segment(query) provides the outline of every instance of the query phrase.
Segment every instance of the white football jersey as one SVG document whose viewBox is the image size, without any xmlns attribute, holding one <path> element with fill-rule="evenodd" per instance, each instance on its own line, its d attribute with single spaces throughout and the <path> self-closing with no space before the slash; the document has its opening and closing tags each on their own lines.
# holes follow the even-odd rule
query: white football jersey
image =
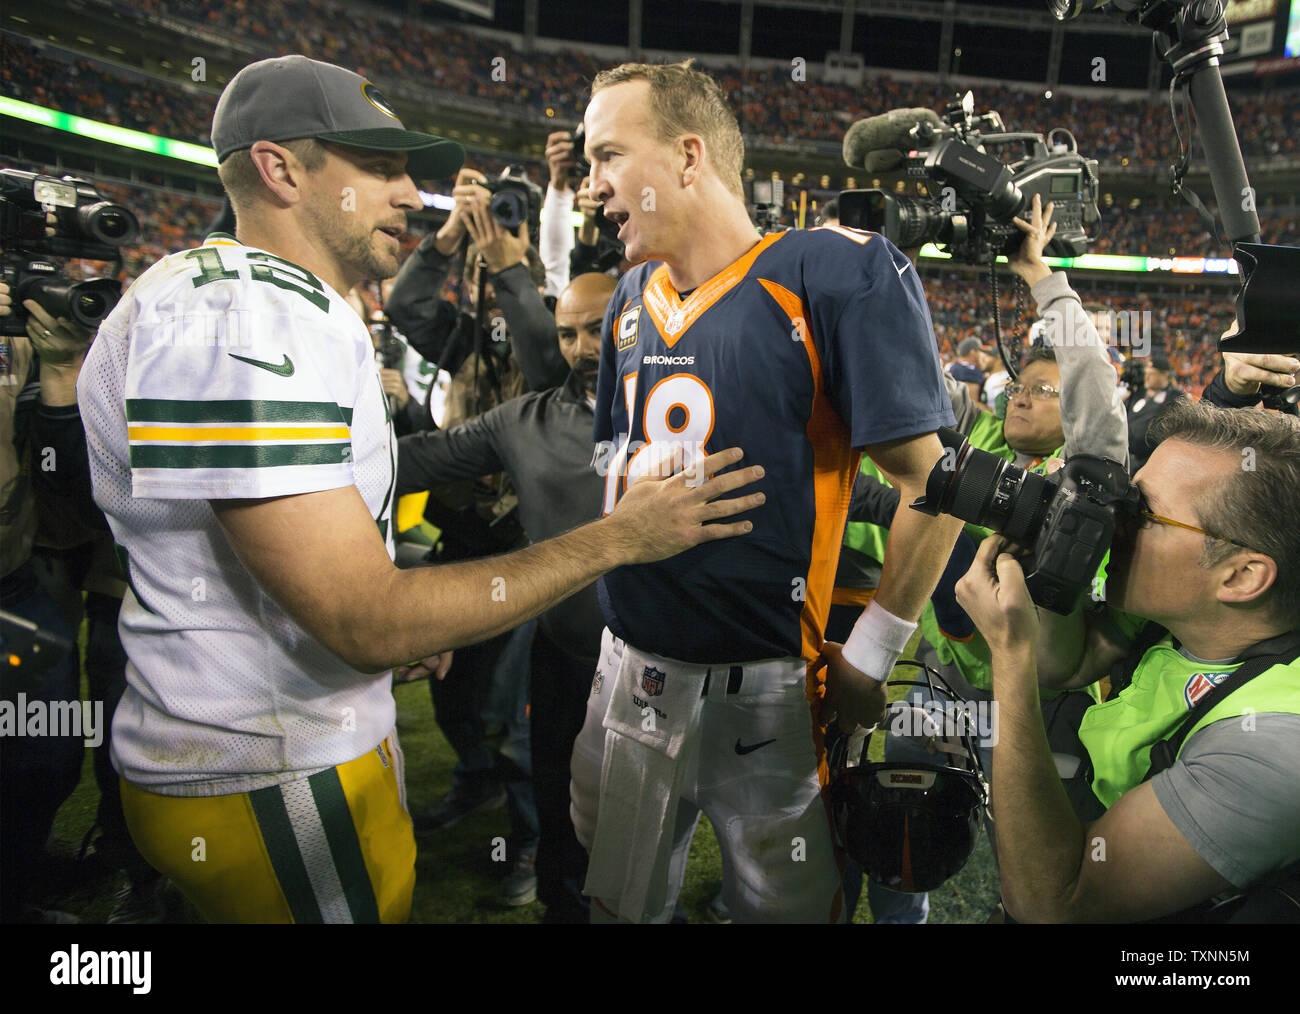
<svg viewBox="0 0 1300 1014">
<path fill-rule="evenodd" d="M 118 624 L 128 659 L 127 687 L 112 724 L 112 759 L 120 775 L 149 791 L 170 795 L 213 795 L 253 791 L 349 761 L 375 748 L 395 725 L 389 673 L 362 675 L 318 642 L 274 602 L 234 555 L 208 500 L 275 497 L 357 486 L 392 557 L 390 522 L 396 469 L 396 443 L 367 328 L 339 293 L 299 266 L 218 233 L 196 249 L 167 256 L 135 281 L 100 328 L 77 381 L 96 501 L 107 517 L 130 583 Z M 367 594 L 349 584 L 347 560 L 338 560 L 339 585 L 348 594 Z"/>
</svg>

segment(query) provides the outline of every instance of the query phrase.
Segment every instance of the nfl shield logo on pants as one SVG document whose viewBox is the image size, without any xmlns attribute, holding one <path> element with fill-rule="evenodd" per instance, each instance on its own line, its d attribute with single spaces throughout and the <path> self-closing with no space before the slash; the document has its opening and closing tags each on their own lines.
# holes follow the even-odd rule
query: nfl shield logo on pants
<svg viewBox="0 0 1300 1014">
<path fill-rule="evenodd" d="M 646 666 L 641 677 L 641 687 L 648 696 L 658 696 L 662 694 L 664 683 L 665 673 L 651 666 Z"/>
</svg>

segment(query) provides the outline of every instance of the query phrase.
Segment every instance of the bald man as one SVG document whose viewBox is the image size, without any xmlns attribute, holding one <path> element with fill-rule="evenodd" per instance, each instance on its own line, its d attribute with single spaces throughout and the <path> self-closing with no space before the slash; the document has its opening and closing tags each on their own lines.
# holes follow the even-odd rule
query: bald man
<svg viewBox="0 0 1300 1014">
<path fill-rule="evenodd" d="M 414 434 L 399 440 L 397 495 L 428 489 L 434 483 L 506 471 L 518 493 L 520 520 L 530 541 L 540 542 L 600 516 L 604 482 L 592 440 L 602 321 L 617 280 L 595 273 L 576 276 L 559 297 L 555 313 L 559 352 L 571 370 L 561 386 L 515 398 L 455 428 Z M 569 813 L 569 764 L 574 741 L 582 725 L 604 624 L 593 585 L 540 615 L 532 652 L 531 726 L 533 782 L 539 820 L 540 840 L 537 858 L 538 896 L 546 907 L 546 923 L 588 922 L 587 905 L 580 892 L 586 873 L 586 854 L 575 837 Z"/>
</svg>

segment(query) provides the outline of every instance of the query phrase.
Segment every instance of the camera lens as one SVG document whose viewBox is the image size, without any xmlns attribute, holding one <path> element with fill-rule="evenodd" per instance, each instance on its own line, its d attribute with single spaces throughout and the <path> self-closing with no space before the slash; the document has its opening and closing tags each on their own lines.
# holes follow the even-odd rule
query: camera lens
<svg viewBox="0 0 1300 1014">
<path fill-rule="evenodd" d="M 76 222 L 79 229 L 84 235 L 99 242 L 113 246 L 117 246 L 130 241 L 138 233 L 138 224 L 134 215 L 127 209 L 119 205 L 104 201 L 76 208 Z"/>
<path fill-rule="evenodd" d="M 925 508 L 928 513 L 947 513 L 1005 536 L 1028 549 L 1033 549 L 1046 517 L 1047 509 L 1058 489 L 1058 484 L 1054 479 L 1020 468 L 996 455 L 973 447 L 953 431 L 940 431 L 952 434 L 960 445 L 947 441 L 944 455 L 933 469 L 927 481 Z"/>
<path fill-rule="evenodd" d="M 73 313 L 80 318 L 89 318 L 101 321 L 107 312 L 107 302 L 103 295 L 92 291 L 77 294 Z"/>
<path fill-rule="evenodd" d="M 71 282 L 61 277 L 55 276 L 33 284 L 31 298 L 36 299 L 48 313 L 56 317 L 68 317 L 86 329 L 94 330 L 112 310 L 120 298 L 121 286 L 116 280 L 105 278 L 92 279 L 76 282 Z"/>
<path fill-rule="evenodd" d="M 527 208 L 525 200 L 520 194 L 510 191 L 502 191 L 493 195 L 489 203 L 489 209 L 492 214 L 503 227 L 513 231 L 527 219 Z"/>
</svg>

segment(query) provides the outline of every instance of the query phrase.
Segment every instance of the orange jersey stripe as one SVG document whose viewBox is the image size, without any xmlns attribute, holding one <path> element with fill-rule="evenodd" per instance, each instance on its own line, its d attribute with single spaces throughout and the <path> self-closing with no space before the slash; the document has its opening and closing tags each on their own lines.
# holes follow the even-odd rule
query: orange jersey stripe
<svg viewBox="0 0 1300 1014">
<path fill-rule="evenodd" d="M 643 301 L 666 346 L 671 349 L 701 315 L 744 279 L 755 259 L 765 250 L 782 237 L 783 233 L 772 233 L 765 237 L 739 259 L 699 287 L 684 302 L 669 279 L 666 265 L 662 265 L 654 271 L 644 289 Z M 676 327 L 669 333 L 669 320 L 675 318 Z"/>
</svg>

